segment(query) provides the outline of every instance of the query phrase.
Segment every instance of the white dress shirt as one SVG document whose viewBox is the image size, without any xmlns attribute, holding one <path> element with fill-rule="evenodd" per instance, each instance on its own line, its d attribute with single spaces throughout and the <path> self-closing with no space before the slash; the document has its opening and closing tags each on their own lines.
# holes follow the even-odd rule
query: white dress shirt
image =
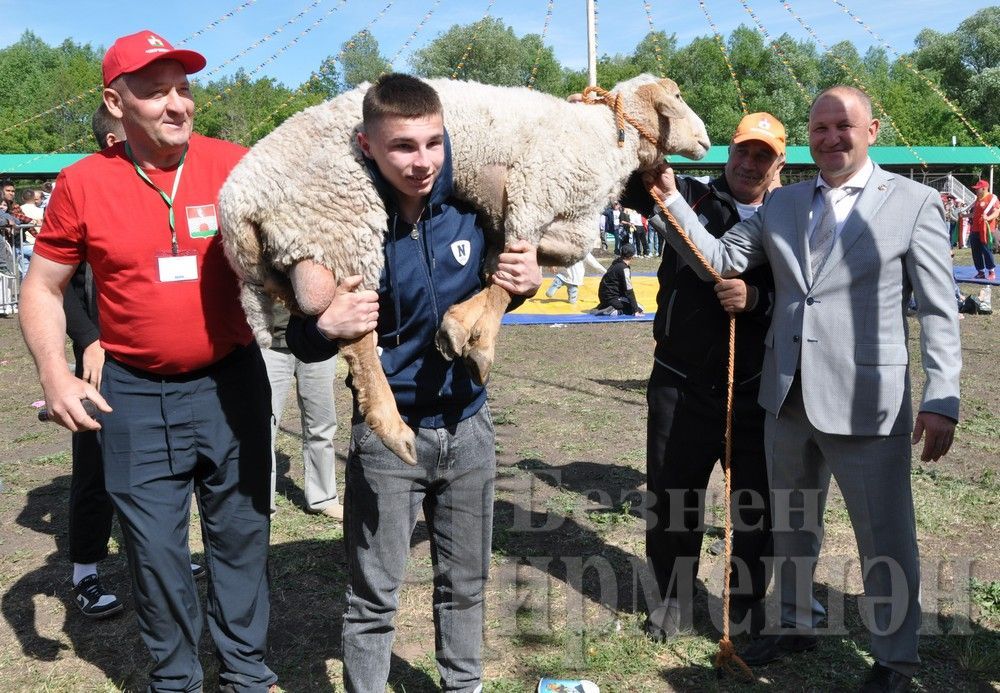
<svg viewBox="0 0 1000 693">
<path fill-rule="evenodd" d="M 844 192 L 836 200 L 834 209 L 837 223 L 834 235 L 834 242 L 839 237 L 845 221 L 850 214 L 874 170 L 874 165 L 869 157 L 861 168 L 838 188 Z M 822 188 L 833 188 L 821 175 L 817 176 L 815 187 L 816 191 L 812 203 L 809 226 L 810 237 L 823 214 L 825 203 L 821 192 Z"/>
</svg>

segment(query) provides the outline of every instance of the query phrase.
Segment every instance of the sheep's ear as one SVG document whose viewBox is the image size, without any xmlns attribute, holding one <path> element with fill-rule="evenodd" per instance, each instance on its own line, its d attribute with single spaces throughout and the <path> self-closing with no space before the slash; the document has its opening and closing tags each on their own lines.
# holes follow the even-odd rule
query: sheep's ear
<svg viewBox="0 0 1000 693">
<path fill-rule="evenodd" d="M 686 105 L 680 95 L 680 91 L 675 82 L 668 79 L 662 79 L 655 82 L 642 85 L 636 89 L 636 98 L 642 103 L 648 103 L 651 109 L 663 117 L 670 119 L 685 118 L 687 114 Z"/>
</svg>

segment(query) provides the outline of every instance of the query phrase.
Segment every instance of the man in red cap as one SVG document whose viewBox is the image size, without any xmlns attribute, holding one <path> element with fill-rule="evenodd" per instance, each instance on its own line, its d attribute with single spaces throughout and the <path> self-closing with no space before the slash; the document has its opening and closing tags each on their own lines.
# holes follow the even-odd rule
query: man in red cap
<svg viewBox="0 0 1000 693">
<path fill-rule="evenodd" d="M 103 100 L 110 113 L 121 120 L 126 140 L 63 170 L 50 201 L 22 295 L 21 324 L 27 344 L 35 360 L 51 418 L 72 431 L 99 430 L 103 449 L 105 483 L 122 527 L 141 632 L 154 661 L 149 690 L 197 691 L 204 685 L 198 650 L 202 627 L 199 596 L 191 573 L 188 534 L 191 492 L 198 500 L 210 586 L 208 593 L 209 628 L 216 645 L 221 690 L 265 691 L 277 681 L 264 662 L 269 612 L 269 587 L 266 562 L 269 537 L 270 393 L 264 364 L 239 304 L 237 281 L 224 256 L 214 209 L 218 190 L 245 150 L 237 145 L 192 134 L 194 106 L 187 74 L 201 70 L 207 61 L 196 52 L 175 49 L 155 32 L 144 31 L 118 39 L 105 55 Z M 98 291 L 102 346 L 107 354 L 99 390 L 67 369 L 62 293 L 78 263 L 90 262 Z M 82 403 L 89 398 L 100 411 L 88 416 Z"/>
<path fill-rule="evenodd" d="M 992 281 L 996 279 L 995 261 L 990 249 L 991 241 L 990 236 L 994 227 L 994 223 L 1000 214 L 1000 200 L 989 191 L 989 183 L 985 180 L 979 180 L 973 187 L 977 197 L 971 206 L 971 228 L 969 239 L 973 260 L 977 273 L 976 278 L 987 278 Z"/>
</svg>

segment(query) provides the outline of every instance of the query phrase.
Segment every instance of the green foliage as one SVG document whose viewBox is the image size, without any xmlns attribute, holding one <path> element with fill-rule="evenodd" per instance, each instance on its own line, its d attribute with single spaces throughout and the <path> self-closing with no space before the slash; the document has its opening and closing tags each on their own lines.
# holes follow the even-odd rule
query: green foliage
<svg viewBox="0 0 1000 693">
<path fill-rule="evenodd" d="M 294 97 L 292 91 L 272 78 L 250 79 L 242 68 L 232 77 L 227 77 L 211 82 L 203 87 L 195 86 L 194 91 L 195 100 L 198 105 L 195 124 L 197 131 L 208 136 L 234 141 L 249 146 L 271 131 L 296 111 L 321 100 L 318 94 L 304 94 Z"/>
<path fill-rule="evenodd" d="M 988 131 L 1000 125 L 1000 115 L 995 107 L 1000 81 L 1000 7 L 994 6 L 979 10 L 961 22 L 955 32 L 944 34 L 928 29 L 918 35 L 913 58 L 918 67 L 933 75 L 947 95 L 984 130 Z M 988 140 L 996 142 L 992 136 Z"/>
<path fill-rule="evenodd" d="M 505 25 L 501 19 L 485 18 L 470 25 L 455 25 L 423 48 L 415 51 L 410 62 L 415 73 L 425 77 L 450 77 L 454 74 L 457 78 L 504 86 L 526 86 L 536 65 L 535 86 L 538 90 L 548 91 L 559 88 L 562 81 L 561 69 L 551 48 L 542 46 L 541 37 L 533 34 L 518 38 L 511 27 Z"/>
<path fill-rule="evenodd" d="M 874 114 L 883 121 L 878 144 L 947 145 L 954 134 L 962 145 L 981 144 L 928 83 L 938 86 L 992 143 L 1000 140 L 1000 109 L 994 108 L 1000 88 L 1000 7 L 986 7 L 969 16 L 950 34 L 927 29 L 918 34 L 913 52 L 899 61 L 879 47 L 862 54 L 849 42 L 839 42 L 821 54 L 812 41 L 799 41 L 785 33 L 769 44 L 756 29 L 741 25 L 725 40 L 736 83 L 714 36 L 702 36 L 679 48 L 676 36 L 662 31 L 648 32 L 630 53 L 603 54 L 597 61 L 598 84 L 606 89 L 642 73 L 671 77 L 679 84 L 686 100 L 704 120 L 713 141 L 726 143 L 743 114 L 741 96 L 749 112 L 768 111 L 785 123 L 789 144 L 807 144 L 808 104 L 817 92 L 833 84 L 854 84 L 868 90 L 877 104 Z M 0 50 L 0 123 L 4 123 L 2 151 L 12 152 L 86 151 L 95 149 L 89 135 L 89 118 L 100 101 L 100 64 L 102 49 L 67 41 L 52 47 L 27 30 L 16 43 Z M 339 54 L 325 57 L 309 80 L 294 90 L 269 78 L 250 79 L 244 71 L 203 85 L 195 83 L 198 132 L 251 145 L 295 112 L 375 78 L 392 68 L 372 34 L 363 29 L 341 45 Z M 508 86 L 532 85 L 535 89 L 562 97 L 583 90 L 589 81 L 585 70 L 564 69 L 538 33 L 519 36 L 502 19 L 487 18 L 471 24 L 453 26 L 410 57 L 414 73 L 427 77 L 452 77 Z"/>
<path fill-rule="evenodd" d="M 391 65 L 387 59 L 380 54 L 378 41 L 368 30 L 363 30 L 353 36 L 342 46 L 343 84 L 345 90 L 352 89 L 363 82 L 376 80 L 379 76 L 391 70 Z"/>
<path fill-rule="evenodd" d="M 51 47 L 30 31 L 25 31 L 18 41 L 0 51 L 0 121 L 5 128 L 25 121 L 40 113 L 51 110 L 47 115 L 4 131 L 0 151 L 13 153 L 26 152 L 53 151 L 80 140 L 72 151 L 92 151 L 97 148 L 90 134 L 90 118 L 100 102 L 101 84 L 100 60 L 104 52 L 67 40 L 58 47 Z"/>
<path fill-rule="evenodd" d="M 993 580 L 987 582 L 972 578 L 970 581 L 970 595 L 979 608 L 983 616 L 987 619 L 996 621 L 1000 619 L 1000 581 Z"/>
</svg>

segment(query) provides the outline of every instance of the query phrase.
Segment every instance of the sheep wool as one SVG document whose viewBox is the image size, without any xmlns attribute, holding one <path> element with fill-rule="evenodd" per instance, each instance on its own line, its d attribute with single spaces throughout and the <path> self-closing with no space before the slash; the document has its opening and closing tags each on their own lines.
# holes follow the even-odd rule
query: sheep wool
<svg viewBox="0 0 1000 693">
<path fill-rule="evenodd" d="M 586 256 L 598 232 L 592 221 L 610 200 L 617 198 L 632 171 L 654 166 L 669 152 L 700 159 L 710 147 L 704 124 L 683 101 L 674 82 L 643 75 L 616 86 L 625 110 L 656 138 L 655 145 L 643 139 L 633 127 L 626 125 L 622 147 L 611 108 L 571 103 L 525 88 L 509 88 L 449 80 L 427 80 L 440 94 L 453 151 L 455 194 L 483 211 L 489 249 L 487 271 L 508 241 L 522 238 L 538 245 L 539 263 L 566 266 Z M 364 288 L 376 288 L 382 268 L 386 210 L 367 173 L 355 136 L 361 127 L 361 107 L 367 84 L 296 114 L 255 145 L 231 173 L 220 194 L 219 209 L 226 254 L 242 283 L 241 300 L 254 333 L 261 345 L 269 345 L 270 294 L 294 302 L 287 275 L 293 265 L 308 258 L 329 269 L 337 279 L 361 273 Z"/>
</svg>

